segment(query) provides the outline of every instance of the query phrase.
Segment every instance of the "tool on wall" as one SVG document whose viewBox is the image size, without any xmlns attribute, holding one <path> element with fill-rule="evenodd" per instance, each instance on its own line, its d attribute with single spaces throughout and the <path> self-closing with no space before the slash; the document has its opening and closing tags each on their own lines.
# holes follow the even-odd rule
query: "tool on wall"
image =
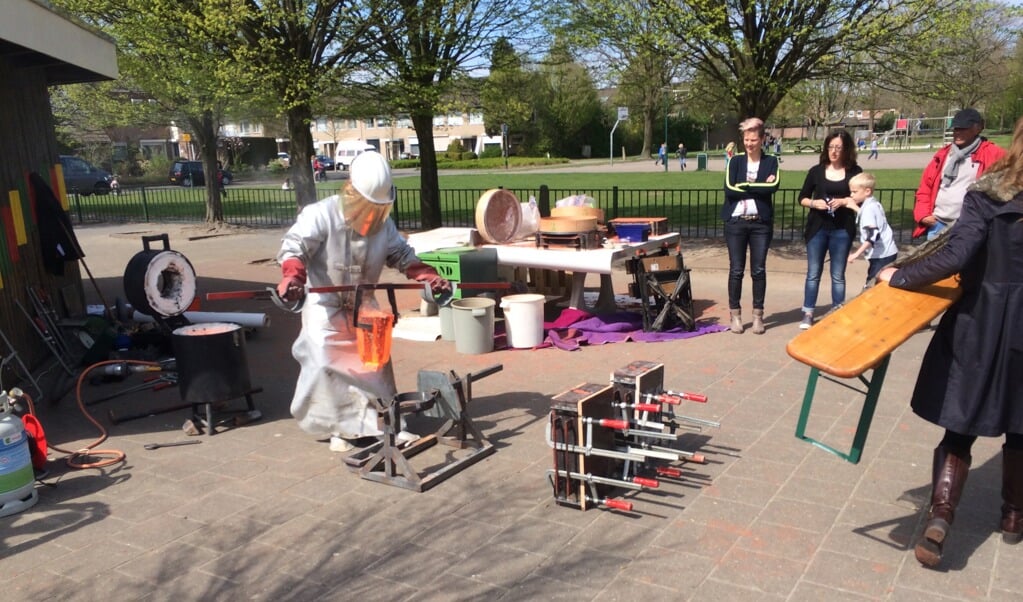
<svg viewBox="0 0 1023 602">
<path fill-rule="evenodd" d="M 683 462 L 702 463 L 706 460 L 703 454 L 670 446 L 679 442 L 678 428 L 697 430 L 707 426 L 720 426 L 715 422 L 676 414 L 674 408 L 684 401 L 706 403 L 706 396 L 694 393 L 677 393 L 663 389 L 664 366 L 653 362 L 635 361 L 614 372 L 609 385 L 584 383 L 552 398 L 549 424 L 545 433 L 547 444 L 553 451 L 553 467 L 546 472 L 557 504 L 584 509 L 595 507 L 632 511 L 631 502 L 613 497 L 616 490 L 640 491 L 659 487 L 661 478 L 680 479 L 683 475 L 681 468 L 670 464 Z"/>
<path fill-rule="evenodd" d="M 28 321 L 33 329 L 40 337 L 61 366 L 68 375 L 74 376 L 75 372 L 68 363 L 73 363 L 69 359 L 64 357 L 62 350 L 53 334 L 48 331 L 43 323 L 32 316 L 19 300 L 15 299 L 15 303 Z"/>
<path fill-rule="evenodd" d="M 4 366 L 8 363 L 12 361 L 16 362 L 21 371 L 23 376 L 30 382 L 39 394 L 37 399 L 43 399 L 43 392 L 38 382 L 33 373 L 29 370 L 4 332 L 0 328 L 0 336 L 7 348 L 7 354 L 0 354 L 0 383 L 2 383 L 2 371 Z"/>
</svg>

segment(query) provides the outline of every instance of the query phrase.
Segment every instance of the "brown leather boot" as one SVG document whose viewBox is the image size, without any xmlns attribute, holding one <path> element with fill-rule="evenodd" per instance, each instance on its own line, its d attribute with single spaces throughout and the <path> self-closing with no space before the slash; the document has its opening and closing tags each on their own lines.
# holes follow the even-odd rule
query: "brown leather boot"
<svg viewBox="0 0 1023 602">
<path fill-rule="evenodd" d="M 753 309 L 753 320 L 751 330 L 754 334 L 764 334 L 766 330 L 763 320 L 764 313 L 764 309 Z"/>
<path fill-rule="evenodd" d="M 1018 544 L 1023 538 L 1023 450 L 1010 449 L 1003 446 L 1003 463 L 1002 492 L 1003 504 L 1001 508 L 1001 526 L 1003 542 L 1011 544 Z"/>
<path fill-rule="evenodd" d="M 733 309 L 729 311 L 731 317 L 730 326 L 731 332 L 738 334 L 743 333 L 744 329 L 741 313 L 741 309 Z"/>
<path fill-rule="evenodd" d="M 915 555 L 918 561 L 927 566 L 935 566 L 941 561 L 944 542 L 948 535 L 967 477 L 972 457 L 968 455 L 963 457 L 953 454 L 951 450 L 940 445 L 934 450 L 931 503 L 924 531 L 915 547 Z"/>
</svg>

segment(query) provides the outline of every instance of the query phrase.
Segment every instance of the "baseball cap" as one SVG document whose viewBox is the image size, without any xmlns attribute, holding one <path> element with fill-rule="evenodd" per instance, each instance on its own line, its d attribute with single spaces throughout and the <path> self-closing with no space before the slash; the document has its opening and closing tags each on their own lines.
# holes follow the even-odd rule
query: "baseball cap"
<svg viewBox="0 0 1023 602">
<path fill-rule="evenodd" d="M 983 126 L 984 121 L 980 113 L 976 110 L 972 108 L 968 108 L 958 111 L 953 117 L 951 125 L 952 128 L 968 128 L 974 125 L 978 125 Z"/>
</svg>

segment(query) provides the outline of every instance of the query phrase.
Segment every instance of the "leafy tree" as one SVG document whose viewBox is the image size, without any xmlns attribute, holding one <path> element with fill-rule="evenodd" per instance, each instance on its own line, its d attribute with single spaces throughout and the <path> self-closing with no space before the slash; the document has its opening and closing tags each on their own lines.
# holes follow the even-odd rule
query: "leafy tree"
<svg viewBox="0 0 1023 602">
<path fill-rule="evenodd" d="M 535 73 L 523 69 L 522 59 L 507 38 L 499 37 L 491 49 L 490 73 L 483 83 L 480 93 L 480 101 L 484 116 L 486 133 L 491 136 L 501 135 L 502 125 L 507 125 L 510 131 L 525 135 L 529 147 L 535 142 L 535 135 L 533 119 L 534 105 L 534 91 L 538 84 Z"/>
<path fill-rule="evenodd" d="M 372 80 L 366 82 L 375 99 L 391 113 L 408 112 L 419 140 L 421 177 L 420 198 L 423 228 L 440 227 L 441 217 L 436 151 L 433 139 L 433 118 L 449 99 L 450 94 L 472 69 L 480 67 L 490 53 L 490 47 L 503 36 L 512 39 L 531 27 L 539 8 L 529 0 L 400 0 L 374 3 L 375 12 L 368 37 L 379 42 L 373 50 Z"/>
<path fill-rule="evenodd" d="M 558 156 L 578 156 L 583 145 L 600 144 L 594 133 L 602 128 L 602 109 L 591 79 L 583 66 L 575 62 L 563 42 L 556 42 L 539 70 L 538 84 L 535 97 L 535 111 L 539 128 L 538 151 L 551 153 Z"/>
<path fill-rule="evenodd" d="M 195 138 L 206 174 L 216 174 L 218 133 L 221 117 L 238 90 L 233 66 L 223 53 L 222 12 L 213 10 L 215 3 L 201 0 L 50 0 L 56 5 L 81 18 L 114 38 L 117 44 L 119 69 L 125 79 L 132 82 L 165 110 L 179 116 Z M 218 227 L 223 221 L 223 208 L 216 177 L 208 177 L 206 191 L 206 222 Z"/>
<path fill-rule="evenodd" d="M 374 9 L 358 0 L 245 0 L 227 4 L 223 8 L 231 14 L 224 23 L 223 34 L 228 41 L 227 52 L 238 68 L 240 80 L 270 96 L 278 111 L 287 117 L 288 136 L 291 141 L 291 179 L 300 206 L 315 202 L 316 195 L 311 163 L 314 152 L 310 128 L 315 112 L 323 98 L 333 95 L 367 60 L 366 53 L 372 45 L 370 31 L 373 26 Z"/>
<path fill-rule="evenodd" d="M 1009 57 L 1020 28 L 1021 8 L 996 1 L 982 0 L 968 3 L 955 3 L 931 18 L 926 24 L 914 23 L 900 45 L 879 49 L 875 54 L 877 61 L 886 67 L 878 75 L 877 81 L 884 87 L 898 91 L 921 102 L 938 101 L 939 105 L 958 107 L 983 106 L 987 100 L 995 99 L 1015 72 L 1010 67 Z"/>
<path fill-rule="evenodd" d="M 725 88 L 739 118 L 753 116 L 768 118 L 788 92 L 801 82 L 825 79 L 848 65 L 852 57 L 881 48 L 896 48 L 904 44 L 903 34 L 909 27 L 926 34 L 932 26 L 934 16 L 953 4 L 954 0 L 794 0 L 779 2 L 772 0 L 724 0 L 713 2 L 702 0 L 651 0 L 650 17 L 661 21 L 672 43 L 693 59 L 697 72 Z"/>
<path fill-rule="evenodd" d="M 549 27 L 575 46 L 583 49 L 596 59 L 591 62 L 591 68 L 606 81 L 616 81 L 620 92 L 619 101 L 630 107 L 642 120 L 643 134 L 642 155 L 649 157 L 656 146 L 653 141 L 658 130 L 655 124 L 662 115 L 665 95 L 688 71 L 687 58 L 673 42 L 664 20 L 652 12 L 650 0 L 568 0 L 553 6 Z"/>
</svg>

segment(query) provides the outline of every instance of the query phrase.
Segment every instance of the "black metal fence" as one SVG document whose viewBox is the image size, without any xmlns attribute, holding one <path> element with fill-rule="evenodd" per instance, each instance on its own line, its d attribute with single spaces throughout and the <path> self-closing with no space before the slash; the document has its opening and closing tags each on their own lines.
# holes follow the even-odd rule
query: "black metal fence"
<svg viewBox="0 0 1023 602">
<path fill-rule="evenodd" d="M 541 207 L 555 207 L 557 200 L 582 194 L 592 197 L 607 219 L 622 217 L 667 217 L 669 230 L 688 238 L 719 238 L 723 235 L 720 212 L 723 196 L 722 189 L 637 189 L 557 190 L 543 186 L 539 189 L 510 189 L 524 203 L 534 196 Z M 118 195 L 71 196 L 71 216 L 78 223 L 114 222 L 202 222 L 205 218 L 205 189 L 164 187 L 146 188 L 122 189 Z M 234 225 L 256 227 L 284 226 L 293 223 L 297 207 L 294 191 L 271 188 L 234 188 L 229 188 L 223 203 L 225 221 Z M 801 240 L 807 210 L 799 204 L 798 190 L 779 190 L 774 196 L 775 214 L 775 239 L 784 241 Z M 898 243 L 909 243 L 914 223 L 912 215 L 915 191 L 911 189 L 878 190 L 878 200 L 882 203 Z M 441 189 L 442 227 L 474 227 L 477 201 L 485 191 L 477 189 Z M 413 231 L 422 229 L 419 190 L 399 190 L 392 216 L 400 229 Z M 329 195 L 334 191 L 319 190 L 320 199 Z"/>
</svg>

